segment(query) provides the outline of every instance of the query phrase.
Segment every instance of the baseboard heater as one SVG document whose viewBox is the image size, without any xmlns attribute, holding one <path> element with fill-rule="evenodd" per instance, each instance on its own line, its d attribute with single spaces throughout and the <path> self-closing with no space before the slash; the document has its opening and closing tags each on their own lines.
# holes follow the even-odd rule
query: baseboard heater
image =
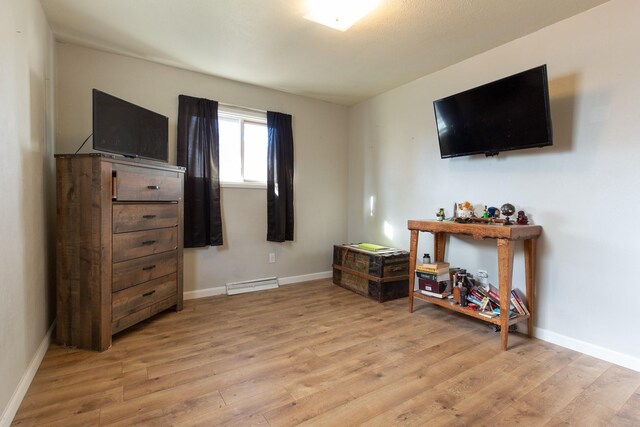
<svg viewBox="0 0 640 427">
<path fill-rule="evenodd" d="M 240 282 L 228 283 L 226 285 L 226 295 L 232 295 L 250 292 L 254 292 L 264 290 L 278 288 L 278 280 L 275 276 L 270 278 L 258 279 Z"/>
</svg>

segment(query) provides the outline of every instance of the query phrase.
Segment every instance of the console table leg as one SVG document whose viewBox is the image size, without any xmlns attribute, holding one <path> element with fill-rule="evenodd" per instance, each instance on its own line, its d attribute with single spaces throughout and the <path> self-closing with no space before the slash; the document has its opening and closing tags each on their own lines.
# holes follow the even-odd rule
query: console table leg
<svg viewBox="0 0 640 427">
<path fill-rule="evenodd" d="M 535 308 L 535 276 L 536 254 L 536 247 L 537 239 L 528 239 L 524 241 L 525 269 L 526 295 L 528 302 L 529 318 L 527 323 L 528 329 L 528 335 L 531 339 L 533 335 L 533 328 Z"/>
<path fill-rule="evenodd" d="M 415 272 L 417 253 L 419 234 L 419 230 L 411 230 L 410 245 L 409 268 L 409 312 L 412 313 L 413 311 L 414 298 L 413 296 L 414 292 L 415 278 Z"/>
<path fill-rule="evenodd" d="M 439 262 L 444 262 L 445 249 L 446 239 L 446 233 L 438 232 L 433 233 L 434 239 L 434 261 Z"/>
<path fill-rule="evenodd" d="M 501 333 L 501 338 L 502 350 L 507 350 L 508 342 L 509 316 L 511 288 L 512 286 L 512 279 L 514 252 L 514 241 L 507 239 L 498 239 L 497 242 L 498 255 L 499 285 L 500 309 Z"/>
</svg>

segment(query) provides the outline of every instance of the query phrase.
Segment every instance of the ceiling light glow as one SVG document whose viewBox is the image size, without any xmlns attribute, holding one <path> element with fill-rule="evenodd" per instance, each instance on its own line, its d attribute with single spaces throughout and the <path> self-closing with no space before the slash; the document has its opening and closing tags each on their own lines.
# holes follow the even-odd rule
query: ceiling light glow
<svg viewBox="0 0 640 427">
<path fill-rule="evenodd" d="M 345 31 L 351 27 L 354 23 L 361 19 L 372 11 L 380 4 L 381 0 L 307 0 L 307 10 L 309 11 L 303 18 L 341 31 Z"/>
</svg>

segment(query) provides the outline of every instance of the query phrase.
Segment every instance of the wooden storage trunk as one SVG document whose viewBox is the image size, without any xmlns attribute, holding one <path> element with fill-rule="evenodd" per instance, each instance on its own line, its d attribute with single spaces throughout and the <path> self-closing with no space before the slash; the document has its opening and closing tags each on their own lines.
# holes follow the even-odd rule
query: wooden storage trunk
<svg viewBox="0 0 640 427">
<path fill-rule="evenodd" d="M 409 253 L 401 250 L 393 250 L 378 252 L 367 251 L 350 245 L 334 245 L 333 260 L 333 283 L 357 293 L 381 302 L 408 296 L 409 278 Z"/>
</svg>

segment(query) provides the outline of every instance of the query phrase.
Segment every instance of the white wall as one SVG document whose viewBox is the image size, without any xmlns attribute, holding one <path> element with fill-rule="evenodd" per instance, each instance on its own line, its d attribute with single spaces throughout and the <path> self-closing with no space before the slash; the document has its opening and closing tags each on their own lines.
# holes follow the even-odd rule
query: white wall
<svg viewBox="0 0 640 427">
<path fill-rule="evenodd" d="M 39 3 L 34 0 L 22 1 L 0 0 L 0 186 L 3 206 L 0 210 L 0 348 L 0 425 L 9 424 L 16 410 L 35 370 L 29 371 L 30 363 L 36 359 L 32 367 L 37 368 L 39 346 L 44 342 L 54 316 L 52 291 L 53 255 L 53 225 L 55 221 L 53 155 L 53 38 Z"/>
<path fill-rule="evenodd" d="M 330 271 L 333 244 L 346 239 L 347 111 L 346 107 L 196 73 L 132 58 L 66 44 L 57 43 L 57 153 L 74 152 L 92 131 L 91 110 L 91 89 L 96 88 L 165 115 L 169 117 L 170 162 L 175 164 L 176 152 L 175 145 L 178 95 L 182 94 L 213 99 L 223 103 L 293 114 L 295 178 L 294 176 L 295 242 L 273 243 L 266 241 L 266 190 L 226 188 L 222 190 L 222 200 L 225 246 L 205 249 L 189 249 L 185 251 L 185 291 L 191 292 L 222 286 L 228 282 L 268 277 L 288 278 Z M 269 252 L 276 253 L 276 264 L 268 264 Z"/>
<path fill-rule="evenodd" d="M 640 57 L 637 45 L 640 35 L 640 1 L 616 0 L 356 105 L 350 110 L 349 183 L 349 241 L 371 240 L 404 248 L 409 247 L 408 219 L 434 218 L 436 209 L 443 206 L 451 216 L 453 203 L 468 200 L 475 204 L 500 205 L 508 201 L 527 212 L 544 230 L 539 246 L 536 334 L 542 337 L 640 370 L 640 341 L 637 330 L 637 283 L 635 271 L 640 233 L 636 214 L 640 209 L 640 143 Z M 440 160 L 431 101 L 544 63 L 548 64 L 554 138 L 554 147 L 499 154 L 496 159 L 479 156 Z M 475 271 L 486 268 L 497 283 L 495 243 L 453 238 L 446 254 L 451 263 Z M 516 253 L 515 286 L 524 289 L 521 247 Z M 432 236 L 421 234 L 421 252 L 432 252 Z M 369 202 L 371 195 L 376 198 L 374 215 L 370 217 Z M 385 223 L 393 235 L 385 235 Z"/>
</svg>

